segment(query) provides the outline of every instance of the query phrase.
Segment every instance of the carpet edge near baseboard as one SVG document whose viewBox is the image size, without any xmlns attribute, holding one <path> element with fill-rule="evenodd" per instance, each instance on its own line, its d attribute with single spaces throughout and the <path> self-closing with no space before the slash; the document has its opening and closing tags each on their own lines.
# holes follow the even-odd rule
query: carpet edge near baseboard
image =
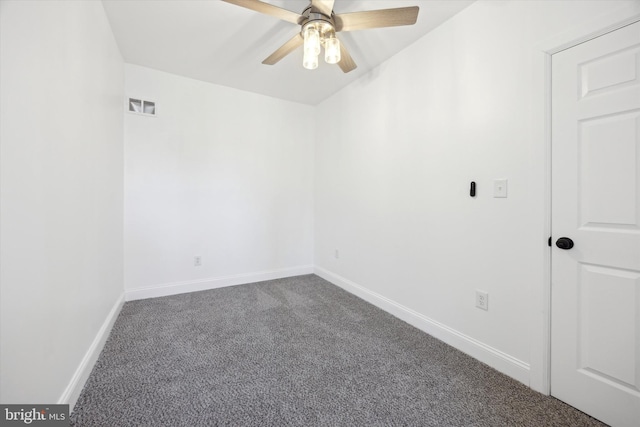
<svg viewBox="0 0 640 427">
<path fill-rule="evenodd" d="M 531 370 L 529 364 L 477 340 L 426 316 L 419 313 L 399 303 L 370 290 L 363 286 L 319 266 L 314 266 L 314 273 L 333 284 L 358 297 L 417 328 L 495 369 L 500 372 L 530 387 Z"/>
<path fill-rule="evenodd" d="M 128 301 L 167 296 L 185 293 L 201 291 L 225 287 L 258 282 L 302 275 L 313 274 L 314 270 L 313 264 L 293 267 L 225 276 L 215 277 L 195 280 L 160 284 L 133 288 L 125 290 L 125 300 Z"/>
</svg>

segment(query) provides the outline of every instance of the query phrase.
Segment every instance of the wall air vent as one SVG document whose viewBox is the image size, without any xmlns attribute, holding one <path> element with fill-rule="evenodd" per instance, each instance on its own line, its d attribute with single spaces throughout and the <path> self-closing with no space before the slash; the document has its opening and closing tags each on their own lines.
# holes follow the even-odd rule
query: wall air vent
<svg viewBox="0 0 640 427">
<path fill-rule="evenodd" d="M 128 98 L 128 111 L 132 113 L 140 114 L 150 116 L 156 116 L 156 103 L 153 101 L 144 100 L 135 98 Z"/>
</svg>

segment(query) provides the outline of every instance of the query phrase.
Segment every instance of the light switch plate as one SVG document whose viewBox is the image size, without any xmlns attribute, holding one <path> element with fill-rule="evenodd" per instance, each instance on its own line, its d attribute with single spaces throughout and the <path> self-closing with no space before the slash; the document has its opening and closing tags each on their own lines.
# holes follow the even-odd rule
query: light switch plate
<svg viewBox="0 0 640 427">
<path fill-rule="evenodd" d="M 502 179 L 500 180 L 494 180 L 494 198 L 506 198 L 507 196 L 507 181 L 506 179 Z"/>
</svg>

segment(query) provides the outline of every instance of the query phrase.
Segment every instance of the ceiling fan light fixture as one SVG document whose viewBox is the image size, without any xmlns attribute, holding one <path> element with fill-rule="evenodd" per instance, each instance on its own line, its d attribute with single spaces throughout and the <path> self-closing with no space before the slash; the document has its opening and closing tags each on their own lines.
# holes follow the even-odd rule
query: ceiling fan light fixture
<svg viewBox="0 0 640 427">
<path fill-rule="evenodd" d="M 323 46 L 325 50 L 325 61 L 330 64 L 335 64 L 339 62 L 341 52 L 339 42 L 335 35 L 335 28 L 332 21 L 328 17 L 315 13 L 310 20 L 303 24 L 301 34 L 302 34 L 304 49 L 303 66 L 307 69 L 315 69 L 318 65 L 318 57 L 321 52 Z"/>
<path fill-rule="evenodd" d="M 339 63 L 341 59 L 341 55 L 340 44 L 339 40 L 335 36 L 325 39 L 325 62 L 329 64 L 335 64 Z"/>
</svg>

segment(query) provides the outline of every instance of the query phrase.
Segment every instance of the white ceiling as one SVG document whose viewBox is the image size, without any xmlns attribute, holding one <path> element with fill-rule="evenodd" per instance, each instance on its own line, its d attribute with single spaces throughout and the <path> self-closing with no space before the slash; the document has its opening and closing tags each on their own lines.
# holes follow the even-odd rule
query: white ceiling
<svg viewBox="0 0 640 427">
<path fill-rule="evenodd" d="M 359 68 L 345 75 L 337 65 L 327 65 L 322 59 L 318 68 L 312 71 L 302 68 L 302 53 L 300 48 L 274 66 L 260 64 L 264 59 L 299 31 L 299 26 L 218 0 L 103 0 L 104 7 L 125 62 L 226 86 L 297 102 L 316 105 L 418 39 L 472 3 L 472 0 L 336 0 L 334 10 L 336 14 L 374 9 L 382 9 L 417 5 L 421 8 L 416 25 L 359 31 L 337 34 L 349 50 Z M 301 13 L 308 4 L 308 0 L 265 0 L 273 5 Z"/>
</svg>

